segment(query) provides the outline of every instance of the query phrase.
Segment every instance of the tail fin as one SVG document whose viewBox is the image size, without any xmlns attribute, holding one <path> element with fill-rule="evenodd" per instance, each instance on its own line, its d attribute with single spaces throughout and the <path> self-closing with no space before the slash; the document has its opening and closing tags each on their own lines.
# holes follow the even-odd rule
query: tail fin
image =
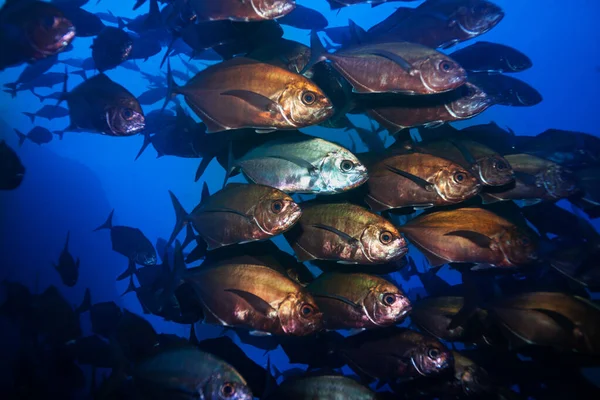
<svg viewBox="0 0 600 400">
<path fill-rule="evenodd" d="M 92 305 L 91 300 L 91 293 L 89 288 L 86 288 L 85 295 L 84 293 L 84 298 L 81 304 L 75 311 L 78 314 L 80 314 L 90 310 Z"/>
<path fill-rule="evenodd" d="M 183 243 L 182 244 L 182 249 L 185 249 L 189 244 L 195 240 L 196 236 L 194 232 L 191 224 L 187 224 L 186 229 L 186 236 Z"/>
<path fill-rule="evenodd" d="M 64 251 L 68 251 L 69 242 L 70 238 L 70 231 L 68 231 L 67 234 L 65 243 L 64 247 Z"/>
<path fill-rule="evenodd" d="M 137 288 L 134 283 L 133 276 L 134 275 L 130 275 L 129 285 L 128 286 L 126 290 L 120 295 L 123 296 L 131 292 L 135 292 Z"/>
<path fill-rule="evenodd" d="M 226 169 L 223 184 L 223 189 L 225 187 L 232 171 L 233 167 L 234 160 L 233 149 L 233 141 L 229 141 L 228 148 L 228 152 Z"/>
<path fill-rule="evenodd" d="M 206 169 L 214 157 L 210 156 L 204 156 L 201 161 L 196 172 L 195 178 L 195 182 L 197 182 L 204 173 Z"/>
<path fill-rule="evenodd" d="M 350 19 L 348 20 L 349 24 L 350 33 L 352 37 L 352 41 L 355 43 L 361 44 L 365 42 L 366 42 L 367 32 L 363 28 L 356 24 L 353 20 Z"/>
<path fill-rule="evenodd" d="M 208 199 L 209 196 L 210 198 L 210 192 L 208 186 L 206 182 L 204 182 L 203 185 L 201 194 L 200 203 L 201 204 Z"/>
<path fill-rule="evenodd" d="M 25 141 L 28 137 L 18 130 L 16 129 L 14 129 L 15 133 L 18 135 L 19 139 L 19 146 L 22 146 Z"/>
<path fill-rule="evenodd" d="M 94 230 L 94 232 L 97 231 L 104 229 L 112 229 L 113 225 L 112 224 L 112 220 L 114 213 L 114 208 L 109 215 L 107 219 L 104 224 L 103 224 Z"/>
<path fill-rule="evenodd" d="M 10 93 L 12 98 L 15 98 L 17 93 L 17 87 L 18 83 L 16 82 L 12 82 L 14 83 L 10 83 L 3 85 L 9 89 L 4 92 Z"/>
<path fill-rule="evenodd" d="M 72 72 L 72 73 L 81 77 L 82 79 L 87 80 L 87 74 L 85 70 L 86 69 L 82 69 L 77 71 Z"/>
<path fill-rule="evenodd" d="M 316 31 L 312 31 L 310 36 L 311 56 L 309 61 L 304 68 L 299 74 L 303 74 L 311 68 L 316 64 L 326 59 L 327 52 L 320 40 Z"/>
<path fill-rule="evenodd" d="M 132 277 L 137 271 L 136 264 L 134 260 L 129 258 L 127 270 L 122 273 L 122 274 L 118 276 L 116 280 L 120 281 L 128 277 Z"/>
<path fill-rule="evenodd" d="M 149 132 L 145 131 L 147 132 L 143 132 L 143 135 L 144 137 L 142 146 L 139 151 L 135 159 L 136 160 L 140 157 L 145 150 L 151 143 L 152 139 Z"/>
<path fill-rule="evenodd" d="M 23 114 L 29 117 L 31 121 L 31 123 L 34 123 L 35 122 L 35 118 L 37 115 L 35 113 L 23 112 Z"/>
<path fill-rule="evenodd" d="M 167 93 L 165 101 L 161 110 L 164 110 L 168 104 L 174 97 L 175 95 L 178 91 L 179 87 L 175 82 L 173 78 L 172 72 L 170 64 L 170 59 L 167 63 L 167 80 L 168 84 L 167 89 Z"/>
<path fill-rule="evenodd" d="M 127 26 L 124 21 L 123 21 L 121 17 L 118 17 L 117 20 L 118 28 L 122 30 L 126 28 Z M 134 9 L 135 11 L 135 8 Z"/>
<path fill-rule="evenodd" d="M 39 94 L 35 92 L 34 88 L 33 87 L 30 91 L 32 94 L 38 98 L 40 102 L 42 102 L 48 97 Z"/>
<path fill-rule="evenodd" d="M 179 201 L 171 191 L 168 191 L 172 201 L 176 216 L 176 222 L 172 233 L 167 244 L 168 247 L 173 243 L 175 239 L 180 232 L 188 222 L 187 220 L 188 214 L 183 207 Z"/>
<path fill-rule="evenodd" d="M 65 66 L 64 79 L 63 84 L 62 93 L 56 104 L 57 106 L 67 99 L 68 92 L 67 88 L 68 78 L 69 73 L 68 72 L 68 68 L 69 67 Z"/>
</svg>

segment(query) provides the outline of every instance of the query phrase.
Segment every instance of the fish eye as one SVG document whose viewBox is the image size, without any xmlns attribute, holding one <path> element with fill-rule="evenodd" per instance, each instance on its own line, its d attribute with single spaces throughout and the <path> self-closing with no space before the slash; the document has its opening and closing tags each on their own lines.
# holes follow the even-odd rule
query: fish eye
<svg viewBox="0 0 600 400">
<path fill-rule="evenodd" d="M 312 306 L 308 305 L 303 305 L 301 309 L 302 316 L 307 317 L 313 314 L 314 310 Z"/>
<path fill-rule="evenodd" d="M 302 94 L 302 99 L 301 97 L 302 102 L 306 105 L 311 105 L 315 103 L 317 97 L 316 94 L 310 91 L 307 91 Z"/>
<path fill-rule="evenodd" d="M 440 65 L 441 69 L 447 72 L 452 70 L 454 66 L 450 62 L 446 61 L 442 61 Z"/>
<path fill-rule="evenodd" d="M 271 211 L 276 214 L 279 214 L 283 209 L 283 202 L 279 200 L 275 200 L 271 205 Z"/>
<path fill-rule="evenodd" d="M 235 391 L 235 387 L 230 383 L 225 383 L 221 388 L 221 392 L 224 397 L 230 397 L 234 395 L 236 390 Z"/>
<path fill-rule="evenodd" d="M 494 164 L 494 168 L 498 170 L 503 170 L 508 169 L 508 167 L 507 163 L 502 160 L 496 160 Z"/>
<path fill-rule="evenodd" d="M 343 160 L 340 165 L 342 171 L 345 172 L 349 172 L 353 170 L 355 166 L 353 162 L 349 160 Z"/>
<path fill-rule="evenodd" d="M 44 27 L 48 29 L 53 27 L 54 26 L 57 19 L 53 16 L 45 16 L 42 20 L 41 22 Z"/>
<path fill-rule="evenodd" d="M 386 305 L 392 305 L 394 304 L 396 300 L 396 296 L 394 296 L 394 295 L 389 293 L 384 295 L 383 300 Z"/>
<path fill-rule="evenodd" d="M 530 239 L 526 237 L 523 237 L 519 239 L 519 244 L 522 246 L 526 246 L 530 244 L 531 243 Z"/>
<path fill-rule="evenodd" d="M 432 359 L 436 359 L 440 356 L 440 352 L 438 349 L 434 348 L 433 348 L 428 351 L 428 357 Z"/>
<path fill-rule="evenodd" d="M 379 237 L 380 242 L 385 245 L 390 244 L 393 240 L 393 235 L 391 232 L 385 231 L 381 233 Z"/>
<path fill-rule="evenodd" d="M 458 172 L 454 174 L 454 181 L 457 183 L 462 183 L 466 178 L 466 174 L 462 172 Z"/>
<path fill-rule="evenodd" d="M 129 120 L 133 117 L 134 113 L 133 110 L 132 110 L 128 108 L 125 108 L 121 110 L 121 115 L 124 119 Z"/>
</svg>

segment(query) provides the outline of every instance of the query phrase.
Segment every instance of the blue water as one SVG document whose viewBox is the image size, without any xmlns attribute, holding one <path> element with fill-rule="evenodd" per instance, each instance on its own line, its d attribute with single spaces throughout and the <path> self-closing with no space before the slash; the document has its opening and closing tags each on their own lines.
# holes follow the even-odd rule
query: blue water
<svg viewBox="0 0 600 400">
<path fill-rule="evenodd" d="M 18 153 L 27 169 L 26 179 L 18 190 L 0 193 L 0 281 L 6 279 L 19 281 L 38 291 L 51 284 L 56 285 L 71 303 L 79 303 L 86 288 L 91 288 L 93 302 L 112 301 L 140 315 L 142 310 L 134 294 L 120 297 L 128 281 L 115 282 L 115 277 L 127 268 L 127 259 L 111 250 L 109 231 L 91 232 L 115 209 L 114 224 L 138 227 L 154 243 L 158 237 L 168 237 L 174 225 L 174 214 L 167 190 L 173 191 L 188 210 L 197 204 L 204 179 L 213 193 L 221 187 L 224 170 L 213 161 L 202 180 L 193 182 L 199 160 L 168 157 L 157 158 L 151 145 L 138 160 L 134 159 L 142 143 L 142 136 L 117 138 L 85 133 L 66 133 L 62 141 L 56 138 L 49 144 L 40 146 L 28 141 L 20 149 L 13 128 L 27 133 L 33 126 L 22 112 L 38 110 L 43 105 L 29 92 L 20 92 L 14 100 L 6 93 L 0 93 L 0 139 L 5 139 Z M 522 135 L 535 135 L 549 128 L 565 129 L 600 135 L 598 91 L 600 87 L 600 48 L 598 44 L 598 19 L 600 3 L 594 0 L 532 0 L 528 1 L 494 0 L 507 14 L 498 26 L 478 39 L 509 45 L 527 54 L 533 62 L 533 68 L 515 76 L 534 86 L 545 98 L 541 104 L 525 108 L 494 106 L 476 118 L 455 125 L 459 127 L 493 121 Z M 373 9 L 368 5 L 359 5 L 332 12 L 326 0 L 297 0 L 300 4 L 319 10 L 328 18 L 331 26 L 343 26 L 350 18 L 366 29 L 384 19 L 399 5 L 413 7 L 421 2 L 384 4 Z M 71 232 L 70 250 L 81 262 L 79 283 L 73 288 L 66 288 L 51 265 L 62 249 L 67 231 Z M 111 11 L 116 15 L 132 18 L 147 11 L 147 4 L 135 12 L 131 10 L 134 1 L 103 0 L 97 4 L 92 0 L 84 8 L 90 11 Z M 137 96 L 147 90 L 147 82 L 136 72 L 120 67 L 106 73 Z M 348 133 L 312 126 L 304 132 L 350 145 Z M 190 327 L 164 322 L 159 318 L 147 316 L 159 332 L 167 332 L 187 336 Z M 75 38 L 75 49 L 61 58 L 88 58 L 92 38 Z M 165 73 L 158 68 L 163 52 L 145 62 L 136 62 L 142 70 L 151 74 Z M 308 32 L 285 26 L 285 37 L 308 44 Z M 24 67 L 16 67 L 0 72 L 0 84 L 14 82 Z M 36 123 L 52 130 L 59 130 L 68 126 L 68 117 L 49 122 L 40 118 Z M 200 326 L 199 336 L 217 335 L 220 328 Z M 272 361 L 279 367 L 286 368 L 285 357 L 276 352 Z M 267 362 L 261 350 L 247 349 L 254 359 Z M 69 75 L 69 89 L 82 82 L 79 76 Z M 352 120 L 368 128 L 366 116 L 352 116 Z M 0 341 L 0 354 L 10 350 L 10 342 Z M 171 66 L 179 71 L 185 68 L 175 56 Z M 59 84 L 53 88 L 37 90 L 41 95 L 60 90 Z M 416 285 L 416 281 L 400 282 L 407 291 Z M 58 64 L 50 71 L 63 72 L 64 66 Z M 143 108 L 146 113 L 158 107 L 157 105 Z M 88 318 L 81 318 L 86 329 Z M 456 48 L 474 43 L 470 40 Z M 276 241 L 288 248 L 283 240 Z"/>
</svg>

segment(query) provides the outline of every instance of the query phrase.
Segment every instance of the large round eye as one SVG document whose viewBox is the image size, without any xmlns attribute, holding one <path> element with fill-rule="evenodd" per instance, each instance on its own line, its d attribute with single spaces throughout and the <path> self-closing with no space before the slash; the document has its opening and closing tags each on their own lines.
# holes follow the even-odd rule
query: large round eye
<svg viewBox="0 0 600 400">
<path fill-rule="evenodd" d="M 344 172 L 349 172 L 353 170 L 355 166 L 355 165 L 352 161 L 348 160 L 343 160 L 340 165 L 341 170 Z"/>
<path fill-rule="evenodd" d="M 394 238 L 392 233 L 387 231 L 385 231 L 381 233 L 379 237 L 380 242 L 385 245 L 390 244 L 393 240 Z"/>
<path fill-rule="evenodd" d="M 433 348 L 428 351 L 428 357 L 432 359 L 436 359 L 440 356 L 440 352 L 437 348 Z"/>
<path fill-rule="evenodd" d="M 48 29 L 53 27 L 56 21 L 56 18 L 53 16 L 44 16 L 46 17 L 42 18 L 41 22 L 44 28 Z"/>
<path fill-rule="evenodd" d="M 392 305 L 394 304 L 396 300 L 396 296 L 392 294 L 385 294 L 383 298 L 383 302 L 387 305 Z"/>
<path fill-rule="evenodd" d="M 276 214 L 279 214 L 283 209 L 284 205 L 282 201 L 278 200 L 274 201 L 273 201 L 271 205 L 271 211 Z"/>
<path fill-rule="evenodd" d="M 121 115 L 124 119 L 129 120 L 134 116 L 134 111 L 128 108 L 125 108 L 121 110 Z"/>
<path fill-rule="evenodd" d="M 454 69 L 454 67 L 453 63 L 444 60 L 444 61 L 441 62 L 440 65 L 441 70 L 448 72 Z"/>
<path fill-rule="evenodd" d="M 221 392 L 223 396 L 227 398 L 232 397 L 235 393 L 235 387 L 230 383 L 225 383 L 221 388 Z"/>
<path fill-rule="evenodd" d="M 308 317 L 314 313 L 314 308 L 311 306 L 307 304 L 306 304 L 302 306 L 301 311 L 303 317 Z"/>
<path fill-rule="evenodd" d="M 456 183 L 460 183 L 464 182 L 467 177 L 465 173 L 463 172 L 456 172 L 454 175 L 454 180 Z"/>
<path fill-rule="evenodd" d="M 518 244 L 522 246 L 527 246 L 532 243 L 531 242 L 530 239 L 526 237 L 523 237 L 518 240 Z"/>
<path fill-rule="evenodd" d="M 317 98 L 316 94 L 310 91 L 307 91 L 303 93 L 301 98 L 303 103 L 306 105 L 310 105 L 314 104 Z"/>
<path fill-rule="evenodd" d="M 502 160 L 496 160 L 493 166 L 494 166 L 495 169 L 499 170 L 503 170 L 508 169 L 508 166 L 506 162 Z"/>
</svg>

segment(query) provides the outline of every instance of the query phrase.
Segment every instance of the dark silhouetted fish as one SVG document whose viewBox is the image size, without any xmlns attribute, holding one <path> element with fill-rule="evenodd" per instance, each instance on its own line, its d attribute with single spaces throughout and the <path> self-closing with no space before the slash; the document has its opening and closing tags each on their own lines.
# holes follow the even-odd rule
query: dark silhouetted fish
<svg viewBox="0 0 600 400">
<path fill-rule="evenodd" d="M 474 44 L 453 52 L 449 55 L 465 69 L 471 73 L 505 73 L 520 72 L 533 67 L 532 61 L 524 54 L 517 50 L 505 45 L 483 41 L 479 41 Z"/>
<path fill-rule="evenodd" d="M 114 68 L 128 59 L 133 49 L 133 41 L 129 35 L 124 31 L 120 29 L 112 27 L 105 27 L 94 40 L 92 46 L 92 57 L 97 68 L 101 72 Z"/>
<path fill-rule="evenodd" d="M 32 123 L 34 123 L 36 117 L 50 120 L 50 121 L 56 118 L 61 118 L 65 117 L 69 115 L 69 110 L 63 107 L 57 106 L 45 105 L 40 109 L 33 113 L 27 112 L 23 112 L 23 114 L 29 117 Z"/>
<path fill-rule="evenodd" d="M 248 2 L 236 0 L 223 0 L 216 2 L 209 0 L 192 0 L 190 3 L 191 7 L 195 12 L 199 21 L 212 21 L 227 20 L 247 22 L 250 21 L 261 21 L 279 18 L 291 12 L 295 8 L 296 4 L 295 0 L 253 0 Z"/>
<path fill-rule="evenodd" d="M 32 91 L 36 88 L 51 88 L 56 85 L 60 83 L 64 82 L 64 74 L 55 72 L 48 72 L 27 82 L 22 83 L 15 88 L 11 88 L 10 90 L 5 90 L 5 92 L 10 93 L 12 97 L 15 97 L 18 92 L 28 90 Z"/>
<path fill-rule="evenodd" d="M 9 147 L 7 143 L 2 139 L 0 142 L 0 190 L 13 190 L 20 186 L 24 177 L 25 169 L 20 159 L 13 149 Z"/>
<path fill-rule="evenodd" d="M 278 22 L 283 25 L 291 26 L 295 28 L 316 31 L 320 31 L 324 29 L 328 26 L 328 21 L 321 13 L 315 10 L 299 4 L 297 4 L 294 10 L 290 13 L 278 19 Z"/>
<path fill-rule="evenodd" d="M 541 94 L 535 89 L 528 84 L 522 81 L 512 77 L 500 74 L 476 74 L 469 77 L 469 81 L 478 86 L 494 99 L 495 104 L 510 106 L 533 106 L 539 104 L 543 99 Z"/>
<path fill-rule="evenodd" d="M 25 141 L 28 140 L 39 145 L 51 142 L 53 136 L 51 132 L 47 129 L 43 127 L 36 126 L 26 134 L 24 134 L 18 130 L 14 129 L 19 138 L 19 146 L 22 146 Z"/>
<path fill-rule="evenodd" d="M 75 27 L 77 36 L 82 37 L 90 37 L 98 35 L 105 27 L 105 26 L 101 19 L 93 13 L 74 5 L 62 5 L 61 7 L 66 17 L 70 19 Z"/>
<path fill-rule="evenodd" d="M 12 83 L 8 83 L 3 85 L 16 93 L 18 86 L 31 81 L 39 77 L 49 70 L 53 66 L 55 65 L 58 59 L 58 55 L 54 55 L 45 58 L 33 64 L 27 66 L 21 73 L 16 81 Z"/>
<path fill-rule="evenodd" d="M 77 282 L 79 275 L 80 259 L 75 260 L 69 251 L 68 247 L 69 243 L 70 233 L 68 231 L 66 240 L 65 245 L 59 257 L 58 263 L 53 265 L 56 271 L 60 274 L 62 282 L 69 287 L 73 287 Z"/>
</svg>

